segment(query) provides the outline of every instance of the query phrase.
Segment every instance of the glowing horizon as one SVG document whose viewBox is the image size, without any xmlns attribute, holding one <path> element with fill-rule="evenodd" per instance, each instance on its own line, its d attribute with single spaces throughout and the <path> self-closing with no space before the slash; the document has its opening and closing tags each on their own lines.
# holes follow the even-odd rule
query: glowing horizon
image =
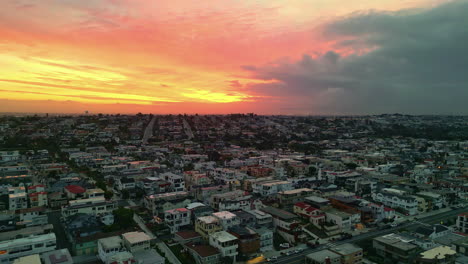
<svg viewBox="0 0 468 264">
<path fill-rule="evenodd" d="M 344 110 L 327 109 L 326 105 L 335 103 L 329 98 L 341 93 L 341 86 L 348 83 L 347 77 L 334 78 L 332 84 L 315 81 L 309 82 L 320 87 L 312 93 L 302 93 L 303 83 L 290 78 L 304 75 L 303 63 L 321 63 L 321 69 L 314 74 L 326 77 L 334 72 L 323 61 L 334 54 L 343 59 L 360 56 L 380 47 L 368 43 L 346 46 L 341 44 L 345 41 L 356 41 L 354 35 L 330 32 L 329 25 L 353 15 L 372 12 L 398 12 L 402 10 L 428 10 L 446 2 L 441 0 L 387 1 L 292 0 L 288 1 L 270 0 L 247 1 L 211 0 L 199 2 L 179 0 L 164 0 L 158 1 L 130 0 L 39 1 L 6 0 L 0 7 L 0 112 L 78 113 L 88 110 L 95 113 L 209 113 L 254 112 L 264 114 L 298 114 L 339 112 Z"/>
</svg>

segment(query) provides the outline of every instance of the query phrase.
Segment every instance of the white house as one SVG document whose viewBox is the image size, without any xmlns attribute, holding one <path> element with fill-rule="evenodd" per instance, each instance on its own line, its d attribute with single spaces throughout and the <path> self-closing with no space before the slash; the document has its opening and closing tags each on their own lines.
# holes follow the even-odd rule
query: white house
<svg viewBox="0 0 468 264">
<path fill-rule="evenodd" d="M 279 192 L 291 190 L 293 189 L 292 183 L 287 181 L 273 180 L 269 180 L 271 181 L 262 181 L 253 183 L 252 186 L 253 193 L 255 193 L 265 197 L 266 196 L 270 196 L 278 193 Z"/>
<path fill-rule="evenodd" d="M 220 232 L 213 233 L 209 235 L 209 244 L 214 247 L 218 249 L 223 257 L 232 257 L 233 259 L 233 263 L 237 262 L 236 261 L 236 257 L 238 254 L 238 249 L 237 238 L 231 234 L 225 231 L 218 231 Z"/>
<path fill-rule="evenodd" d="M 235 226 L 240 225 L 240 220 L 235 214 L 228 211 L 220 211 L 222 212 L 218 212 L 211 214 L 218 219 L 220 223 L 224 230 L 228 230 L 231 227 Z"/>
<path fill-rule="evenodd" d="M 166 224 L 170 229 L 171 233 L 173 234 L 179 231 L 180 227 L 188 225 L 191 223 L 191 211 L 185 208 L 175 208 L 177 209 L 168 210 L 164 212 L 164 220 Z"/>
<path fill-rule="evenodd" d="M 120 252 L 122 252 L 126 251 L 124 247 L 122 238 L 118 236 L 114 236 L 110 237 L 104 238 L 98 240 L 98 256 L 102 262 L 107 263 L 107 260 L 114 255 Z"/>
<path fill-rule="evenodd" d="M 416 198 L 412 196 L 408 195 L 404 192 L 399 190 L 388 188 L 384 188 L 381 192 L 372 194 L 372 197 L 374 200 L 394 209 L 399 208 L 405 211 L 410 215 L 414 215 L 418 213 L 418 202 Z"/>
<path fill-rule="evenodd" d="M 12 263 L 14 259 L 24 256 L 43 253 L 45 252 L 52 251 L 56 249 L 56 237 L 54 233 L 47 233 L 49 234 L 31 235 L 27 237 L 3 241 L 0 242 L 0 252 L 3 252 L 0 255 L 0 263 Z"/>
</svg>

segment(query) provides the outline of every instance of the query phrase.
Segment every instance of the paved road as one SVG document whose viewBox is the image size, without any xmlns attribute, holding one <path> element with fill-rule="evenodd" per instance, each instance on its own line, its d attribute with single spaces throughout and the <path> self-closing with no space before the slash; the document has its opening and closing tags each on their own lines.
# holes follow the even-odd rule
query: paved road
<svg viewBox="0 0 468 264">
<path fill-rule="evenodd" d="M 190 126 L 190 125 L 186 119 L 184 117 L 183 122 L 184 130 L 189 140 L 193 139 L 194 137 L 194 135 Z"/>
<path fill-rule="evenodd" d="M 283 256 L 278 258 L 274 263 L 283 264 L 299 263 L 303 263 L 304 259 L 304 256 L 324 249 L 340 245 L 346 243 L 351 243 L 387 234 L 392 233 L 400 229 L 414 230 L 420 226 L 426 224 L 432 223 L 436 223 L 447 219 L 448 217 L 452 217 L 457 215 L 468 210 L 468 207 L 464 207 L 464 208 L 452 210 L 447 212 L 443 212 L 438 214 L 419 218 L 415 221 L 403 224 L 397 227 L 386 229 L 376 231 L 358 235 L 350 239 L 328 243 L 320 246 L 314 249 L 308 249 L 300 253 L 288 256 Z"/>
<path fill-rule="evenodd" d="M 154 125 L 156 121 L 156 116 L 153 116 L 153 117 L 147 126 L 144 132 L 143 138 L 142 139 L 142 143 L 143 145 L 148 144 L 148 139 L 153 136 L 153 131 Z"/>
</svg>

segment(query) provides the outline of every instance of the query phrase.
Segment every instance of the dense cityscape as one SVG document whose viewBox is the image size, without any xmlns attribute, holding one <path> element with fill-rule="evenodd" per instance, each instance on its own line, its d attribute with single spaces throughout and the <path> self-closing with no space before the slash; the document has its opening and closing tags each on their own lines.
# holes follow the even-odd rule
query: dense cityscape
<svg viewBox="0 0 468 264">
<path fill-rule="evenodd" d="M 79 115 L 0 115 L 0 263 L 29 264 L 103 263 L 108 264 L 270 263 L 343 264 L 368 263 L 433 263 L 456 264 L 468 263 L 468 117 L 394 114 L 359 116 L 273 116 L 250 114 L 213 115 L 87 114 Z"/>
</svg>

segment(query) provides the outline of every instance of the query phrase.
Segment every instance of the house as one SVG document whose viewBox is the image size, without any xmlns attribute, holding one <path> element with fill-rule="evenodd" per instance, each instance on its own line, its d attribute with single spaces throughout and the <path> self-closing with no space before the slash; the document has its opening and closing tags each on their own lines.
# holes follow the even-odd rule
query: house
<svg viewBox="0 0 468 264">
<path fill-rule="evenodd" d="M 223 230 L 223 229 L 219 221 L 219 219 L 213 216 L 204 216 L 196 219 L 195 224 L 195 231 L 200 234 L 203 238 L 203 239 L 208 240 L 210 234 Z"/>
<path fill-rule="evenodd" d="M 231 234 L 225 231 L 218 231 L 220 232 L 211 233 L 209 236 L 209 244 L 214 247 L 218 249 L 222 257 L 228 257 L 232 258 L 232 263 L 236 263 L 236 258 L 238 254 L 238 249 L 237 238 Z"/>
<path fill-rule="evenodd" d="M 178 242 L 180 243 L 178 244 L 184 245 L 188 243 L 196 244 L 200 244 L 198 243 L 202 242 L 202 238 L 200 234 L 192 230 L 187 230 L 189 231 L 180 231 L 175 233 L 174 236 L 174 240 Z"/>
<path fill-rule="evenodd" d="M 26 192 L 24 187 L 9 187 L 8 190 L 9 206 L 9 210 L 14 210 L 26 208 L 28 207 L 28 201 Z"/>
<path fill-rule="evenodd" d="M 148 208 L 150 212 L 154 215 L 162 215 L 166 211 L 172 209 L 185 207 L 192 202 L 189 196 L 188 192 L 184 191 L 182 192 L 173 192 L 157 194 L 145 196 L 144 200 L 144 204 L 146 208 Z"/>
<path fill-rule="evenodd" d="M 416 229 L 413 233 L 417 236 L 423 238 L 428 238 L 432 240 L 445 236 L 451 233 L 451 230 L 447 227 L 443 225 L 437 224 L 431 227 L 421 226 Z"/>
<path fill-rule="evenodd" d="M 48 199 L 47 192 L 43 191 L 42 192 L 38 192 L 30 193 L 28 196 L 31 207 L 48 206 Z"/>
<path fill-rule="evenodd" d="M 240 220 L 235 214 L 228 211 L 222 211 L 211 214 L 216 218 L 217 218 L 224 230 L 227 230 L 232 227 L 240 225 Z"/>
<path fill-rule="evenodd" d="M 465 213 L 458 214 L 458 216 L 456 220 L 456 226 L 457 230 L 463 233 L 468 233 L 468 212 L 463 212 Z"/>
<path fill-rule="evenodd" d="M 245 210 L 250 210 L 251 203 L 250 202 L 252 196 L 246 192 L 239 190 L 234 190 L 236 191 L 227 192 L 219 194 L 215 194 L 211 196 L 211 202 L 210 200 L 211 207 L 218 211 L 222 211 Z"/>
<path fill-rule="evenodd" d="M 169 228 L 171 233 L 173 234 L 179 231 L 182 226 L 186 226 L 190 224 L 191 222 L 191 211 L 185 208 L 175 208 L 177 209 L 173 209 L 165 211 L 164 215 L 164 219 L 165 223 Z"/>
<path fill-rule="evenodd" d="M 298 221 L 299 217 L 293 214 L 283 210 L 277 208 L 266 206 L 268 207 L 261 208 L 260 210 L 272 216 L 274 229 L 279 234 L 287 241 L 290 243 L 294 243 L 298 240 L 299 232 L 299 226 Z"/>
<path fill-rule="evenodd" d="M 68 199 L 73 200 L 78 199 L 85 198 L 85 194 L 86 190 L 82 187 L 78 185 L 69 185 L 64 187 L 64 191 Z"/>
<path fill-rule="evenodd" d="M 129 232 L 122 234 L 123 243 L 125 247 L 129 252 L 134 253 L 141 251 L 150 250 L 150 243 L 151 239 L 146 233 L 142 232 Z"/>
<path fill-rule="evenodd" d="M 271 228 L 265 227 L 260 227 L 258 228 L 251 228 L 259 235 L 260 245 L 260 249 L 259 247 L 260 252 L 264 252 L 273 250 L 273 230 L 272 232 Z"/>
<path fill-rule="evenodd" d="M 236 215 L 236 216 L 240 221 L 240 225 L 245 226 L 254 226 L 256 223 L 256 218 L 253 214 L 243 210 L 238 210 L 236 211 L 232 211 L 232 213 Z"/>
<path fill-rule="evenodd" d="M 255 253 L 259 251 L 260 247 L 260 237 L 258 233 L 248 227 L 235 226 L 230 228 L 229 228 L 228 232 L 233 235 L 237 238 L 238 250 L 239 253 L 245 256 L 248 256 Z"/>
<path fill-rule="evenodd" d="M 164 173 L 160 175 L 161 178 L 167 181 L 171 184 L 172 190 L 175 192 L 181 192 L 186 190 L 185 187 L 185 181 L 183 176 L 177 175 L 173 173 L 167 172 L 169 173 Z"/>
<path fill-rule="evenodd" d="M 97 241 L 98 249 L 98 256 L 101 261 L 105 263 L 108 263 L 108 259 L 117 253 L 126 251 L 124 247 L 122 238 L 119 236 L 111 236 L 113 237 L 102 238 Z"/>
<path fill-rule="evenodd" d="M 310 205 L 315 208 L 320 209 L 325 208 L 323 207 L 328 207 L 330 204 L 331 203 L 329 199 L 327 199 L 317 196 L 309 196 L 305 198 L 304 202 Z"/>
<path fill-rule="evenodd" d="M 341 262 L 341 255 L 338 254 L 330 250 L 326 249 L 323 250 L 319 251 L 318 251 L 307 255 L 305 261 L 306 264 L 340 264 Z"/>
<path fill-rule="evenodd" d="M 212 208 L 211 207 L 199 202 L 195 202 L 187 205 L 186 207 L 191 213 L 191 220 L 194 224 L 196 218 L 203 216 L 207 216 L 212 214 L 214 212 Z"/>
<path fill-rule="evenodd" d="M 258 194 L 264 197 L 271 196 L 283 191 L 293 190 L 293 187 L 291 182 L 278 180 L 268 180 L 266 181 L 261 181 L 252 183 L 252 187 L 253 193 Z"/>
<path fill-rule="evenodd" d="M 132 178 L 123 177 L 121 178 L 116 179 L 115 183 L 115 187 L 118 191 L 129 190 L 135 189 L 136 185 L 135 180 Z"/>
<path fill-rule="evenodd" d="M 325 221 L 326 217 L 326 215 L 320 210 L 316 208 L 315 208 L 308 204 L 304 202 L 300 202 L 295 204 L 293 208 L 293 212 L 303 218 L 310 220 L 314 225 L 318 226 Z"/>
<path fill-rule="evenodd" d="M 190 253 L 194 258 L 197 264 L 218 264 L 221 257 L 220 251 L 218 249 L 214 247 L 209 245 L 205 245 L 195 244 L 189 242 L 189 243 L 184 244 L 184 247 L 187 248 Z"/>
<path fill-rule="evenodd" d="M 384 188 L 381 192 L 372 194 L 372 198 L 377 202 L 381 203 L 394 209 L 399 209 L 409 214 L 410 215 L 414 215 L 418 213 L 418 202 L 416 198 L 412 196 L 408 195 L 403 191 L 395 189 L 388 188 Z"/>
<path fill-rule="evenodd" d="M 337 225 L 341 230 L 350 230 L 353 225 L 360 222 L 360 214 L 358 213 L 349 213 L 332 208 L 328 208 L 323 211 L 325 213 L 327 222 Z"/>
<path fill-rule="evenodd" d="M 258 226 L 269 226 L 273 225 L 273 219 L 272 215 L 269 214 L 260 210 L 250 210 L 252 211 L 247 211 L 255 217 L 255 225 Z"/>
<path fill-rule="evenodd" d="M 312 195 L 313 194 L 313 190 L 308 188 L 303 188 L 299 189 L 296 189 L 279 192 L 278 195 L 279 201 L 283 208 L 292 208 L 294 204 L 304 201 L 305 198 Z"/>
<path fill-rule="evenodd" d="M 116 253 L 109 256 L 104 263 L 107 264 L 121 264 L 136 263 L 136 259 L 134 257 L 132 253 L 125 251 L 119 251 L 121 252 L 116 252 Z"/>
</svg>

